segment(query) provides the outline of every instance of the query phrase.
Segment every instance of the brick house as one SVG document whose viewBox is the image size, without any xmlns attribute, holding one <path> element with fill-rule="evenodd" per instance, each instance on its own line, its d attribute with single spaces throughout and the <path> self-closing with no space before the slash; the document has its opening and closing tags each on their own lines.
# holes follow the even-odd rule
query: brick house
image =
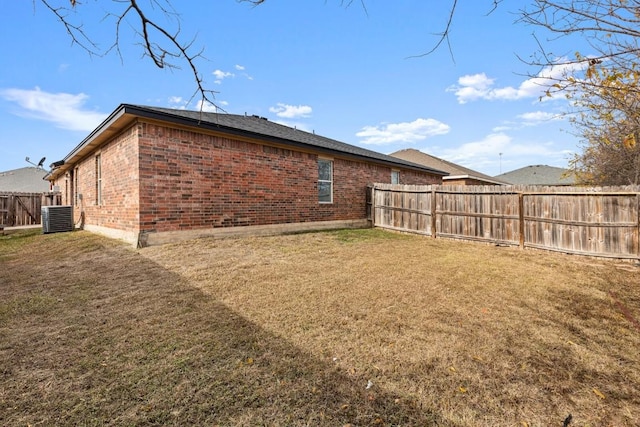
<svg viewBox="0 0 640 427">
<path fill-rule="evenodd" d="M 443 171 L 449 174 L 442 177 L 442 185 L 510 185 L 506 181 L 486 175 L 482 173 L 448 161 L 414 149 L 403 149 L 390 154 L 390 156 L 395 157 L 432 168 Z"/>
<path fill-rule="evenodd" d="M 74 205 L 74 220 L 88 230 L 124 240 L 141 246 L 204 236 L 235 234 L 269 234 L 307 230 L 366 226 L 366 185 L 375 182 L 396 182 L 406 184 L 433 184 L 441 182 L 444 172 L 278 124 L 256 116 L 209 113 L 122 104 L 62 160 L 53 164 L 47 179 L 63 193 L 63 204 Z"/>
</svg>

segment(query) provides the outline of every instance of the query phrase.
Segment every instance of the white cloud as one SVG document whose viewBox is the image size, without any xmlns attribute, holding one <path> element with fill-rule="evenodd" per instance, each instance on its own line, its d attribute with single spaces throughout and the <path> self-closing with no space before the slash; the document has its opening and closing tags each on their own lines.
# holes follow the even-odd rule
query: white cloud
<svg viewBox="0 0 640 427">
<path fill-rule="evenodd" d="M 463 165 L 480 160 L 489 156 L 492 157 L 499 155 L 500 152 L 505 152 L 512 142 L 512 138 L 504 133 L 500 132 L 490 134 L 480 141 L 476 141 L 463 144 L 455 148 L 451 148 L 443 150 L 439 153 L 444 158 L 455 163 L 459 163 Z"/>
<path fill-rule="evenodd" d="M 534 126 L 552 121 L 561 120 L 563 116 L 559 114 L 541 111 L 531 112 L 522 114 L 517 116 L 517 118 L 522 119 L 525 126 Z"/>
<path fill-rule="evenodd" d="M 26 90 L 13 88 L 0 91 L 0 95 L 6 100 L 17 103 L 21 108 L 16 114 L 23 117 L 52 122 L 59 128 L 77 131 L 90 131 L 97 127 L 108 115 L 84 109 L 83 106 L 89 97 L 85 94 L 51 93 L 42 91 L 37 87 L 32 90 Z"/>
<path fill-rule="evenodd" d="M 556 113 L 544 111 L 535 111 L 516 115 L 517 120 L 511 120 L 505 121 L 499 125 L 495 126 L 492 130 L 493 133 L 497 133 L 514 130 L 519 130 L 524 128 L 538 126 L 548 124 L 552 122 L 563 120 L 566 118 L 566 113 Z"/>
<path fill-rule="evenodd" d="M 536 76 L 523 81 L 518 87 L 504 86 L 506 87 L 494 87 L 495 79 L 487 77 L 485 73 L 481 73 L 470 75 L 466 75 L 459 78 L 457 84 L 447 88 L 447 92 L 454 92 L 460 104 L 464 104 L 468 102 L 480 99 L 487 100 L 517 100 L 529 98 L 539 98 L 544 96 L 548 88 L 558 79 L 571 74 L 586 67 L 586 63 L 568 63 L 550 66 L 545 68 Z"/>
<path fill-rule="evenodd" d="M 361 142 L 365 144 L 379 145 L 399 142 L 410 143 L 423 140 L 429 137 L 448 133 L 451 128 L 447 125 L 434 119 L 418 118 L 412 122 L 408 122 L 384 124 L 377 126 L 365 126 L 361 131 L 356 133 L 356 136 L 363 139 Z"/>
<path fill-rule="evenodd" d="M 218 112 L 218 107 L 208 101 L 201 100 L 196 103 L 196 108 L 198 111 L 209 112 Z"/>
<path fill-rule="evenodd" d="M 269 111 L 276 114 L 278 117 L 287 118 L 296 118 L 301 117 L 305 118 L 310 116 L 312 112 L 312 107 L 304 105 L 295 106 L 282 103 L 278 103 L 276 107 L 270 107 Z"/>
<path fill-rule="evenodd" d="M 220 70 L 221 69 L 217 69 L 212 72 L 215 78 L 214 83 L 217 84 L 222 84 L 223 80 L 227 78 L 234 78 L 237 76 L 233 72 Z M 235 70 L 241 72 L 241 76 L 249 80 L 253 80 L 252 76 L 245 72 L 246 67 L 242 65 L 237 64 L 233 66 Z"/>
<path fill-rule="evenodd" d="M 447 89 L 447 91 L 454 91 L 458 99 L 459 103 L 463 104 L 469 101 L 472 101 L 481 98 L 485 98 L 490 91 L 493 84 L 494 80 L 487 77 L 483 72 L 479 74 L 461 76 L 458 80 L 458 86 L 453 86 Z"/>
<path fill-rule="evenodd" d="M 228 105 L 228 101 L 218 101 L 214 104 L 208 101 L 201 100 L 188 105 L 191 103 L 182 97 L 178 96 L 173 96 L 168 98 L 168 107 L 183 110 L 185 110 L 188 108 L 199 111 L 201 109 L 205 112 L 220 112 L 224 107 Z"/>
<path fill-rule="evenodd" d="M 221 84 L 223 79 L 230 77 L 235 77 L 234 73 L 228 72 L 223 71 L 221 70 L 217 69 L 212 72 L 216 79 L 215 82 L 217 84 Z"/>
<path fill-rule="evenodd" d="M 224 101 L 220 101 L 215 104 L 211 103 L 212 102 L 206 101 L 201 100 L 196 103 L 195 108 L 196 110 L 206 112 L 212 112 L 216 113 L 221 111 L 223 107 L 228 105 L 228 102 Z"/>
<path fill-rule="evenodd" d="M 447 92 L 454 92 L 460 104 L 464 104 L 468 102 L 480 99 L 489 100 L 515 100 L 519 99 L 539 96 L 544 89 L 532 83 L 533 79 L 530 79 L 522 83 L 518 88 L 510 87 L 494 88 L 495 79 L 486 76 L 483 72 L 479 74 L 461 76 L 458 80 L 458 84 L 447 88 Z"/>
<path fill-rule="evenodd" d="M 485 171 L 494 170 L 496 176 L 499 172 L 498 165 L 504 166 L 503 171 L 514 169 L 510 166 L 522 167 L 526 165 L 541 162 L 548 164 L 563 164 L 571 152 L 566 150 L 558 150 L 553 142 L 541 143 L 532 143 L 528 141 L 514 141 L 512 137 L 502 132 L 497 132 L 490 134 L 478 141 L 469 142 L 453 148 L 444 148 L 432 147 L 429 153 L 444 159 L 478 171 Z"/>
<path fill-rule="evenodd" d="M 246 67 L 242 65 L 236 64 L 234 68 L 238 71 L 243 71 L 242 76 L 249 80 L 253 80 L 253 77 L 246 72 L 244 72 L 246 69 Z"/>
<path fill-rule="evenodd" d="M 171 108 L 180 109 L 184 110 L 187 106 L 187 102 L 183 97 L 177 96 L 172 96 L 168 98 L 168 103 Z"/>
</svg>

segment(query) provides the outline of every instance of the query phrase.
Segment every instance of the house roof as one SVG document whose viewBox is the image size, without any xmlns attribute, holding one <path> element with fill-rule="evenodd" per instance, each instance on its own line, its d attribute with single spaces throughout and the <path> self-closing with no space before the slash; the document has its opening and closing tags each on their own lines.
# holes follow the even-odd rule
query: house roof
<svg viewBox="0 0 640 427">
<path fill-rule="evenodd" d="M 177 125 L 185 126 L 232 135 L 246 137 L 264 142 L 310 150 L 331 155 L 338 155 L 349 158 L 379 163 L 394 167 L 400 167 L 427 172 L 437 175 L 444 176 L 447 172 L 390 156 L 311 133 L 279 124 L 258 116 L 215 113 L 126 104 L 121 104 L 112 114 L 63 159 L 64 163 L 53 170 L 49 178 L 53 179 L 68 169 L 67 165 L 73 164 L 128 125 L 137 118 L 143 118 L 162 121 Z"/>
<path fill-rule="evenodd" d="M 508 184 L 508 182 L 490 176 L 431 155 L 415 149 L 403 149 L 390 154 L 391 156 L 403 159 L 411 162 L 420 164 L 449 173 L 449 176 L 443 178 L 443 180 L 460 179 L 473 179 L 486 182 L 492 184 L 496 184 L 501 185 Z"/>
<path fill-rule="evenodd" d="M 38 193 L 48 191 L 50 187 L 49 183 L 43 179 L 47 175 L 47 171 L 41 168 L 31 167 L 22 168 L 1 172 L 0 173 L 0 191 L 11 192 L 36 192 Z"/>
<path fill-rule="evenodd" d="M 575 175 L 569 170 L 562 168 L 543 165 L 531 165 L 505 173 L 496 176 L 495 178 L 503 180 L 515 185 L 548 185 L 552 186 L 573 185 L 576 183 Z"/>
</svg>

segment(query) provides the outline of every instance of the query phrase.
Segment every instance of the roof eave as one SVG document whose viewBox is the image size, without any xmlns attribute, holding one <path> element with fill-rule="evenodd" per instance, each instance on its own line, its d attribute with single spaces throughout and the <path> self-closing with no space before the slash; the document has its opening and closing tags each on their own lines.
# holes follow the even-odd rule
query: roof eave
<svg viewBox="0 0 640 427">
<path fill-rule="evenodd" d="M 155 110 L 150 110 L 129 105 L 128 108 L 136 109 L 138 115 L 145 118 L 164 121 L 169 121 L 175 124 L 206 129 L 211 131 L 224 132 L 232 135 L 248 137 L 252 139 L 284 145 L 298 148 L 303 147 L 311 151 L 318 152 L 323 154 L 338 155 L 345 158 L 370 161 L 388 166 L 413 170 L 418 171 L 431 173 L 435 175 L 445 176 L 449 173 L 406 161 L 397 162 L 390 160 L 379 159 L 318 146 L 299 141 L 295 141 L 282 137 L 278 137 L 223 125 L 176 115 Z"/>
<path fill-rule="evenodd" d="M 122 104 L 65 157 L 61 166 L 51 171 L 47 178 L 52 181 L 73 167 L 74 164 L 111 137 L 121 131 L 137 117 L 168 122 L 175 124 L 229 134 L 298 148 L 303 147 L 311 151 L 381 164 L 392 167 L 430 173 L 441 176 L 447 176 L 449 173 L 401 160 L 398 162 L 370 157 L 322 147 L 306 143 L 235 128 L 223 125 L 170 114 L 129 104 Z"/>
<path fill-rule="evenodd" d="M 62 164 L 57 168 L 51 171 L 47 178 L 51 180 L 55 179 L 73 167 L 75 163 L 83 158 L 93 150 L 99 146 L 105 141 L 122 130 L 128 124 L 135 119 L 136 113 L 132 110 L 132 106 L 126 104 L 122 104 L 84 139 L 62 160 Z"/>
<path fill-rule="evenodd" d="M 472 179 L 486 182 L 499 185 L 508 185 L 508 183 L 496 180 L 490 179 L 485 178 L 466 174 L 468 175 L 451 175 L 443 178 L 443 180 L 464 179 Z"/>
</svg>

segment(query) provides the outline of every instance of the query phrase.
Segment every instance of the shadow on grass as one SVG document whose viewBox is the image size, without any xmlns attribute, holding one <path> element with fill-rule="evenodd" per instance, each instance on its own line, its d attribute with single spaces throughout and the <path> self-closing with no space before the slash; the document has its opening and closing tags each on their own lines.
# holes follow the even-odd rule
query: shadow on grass
<svg viewBox="0 0 640 427">
<path fill-rule="evenodd" d="M 429 410 L 373 386 L 366 390 L 367 379 L 364 374 L 343 372 L 334 365 L 329 355 L 314 355 L 303 352 L 281 337 L 267 331 L 237 314 L 218 301 L 190 286 L 179 276 L 165 270 L 125 246 L 85 233 L 70 233 L 64 236 L 28 236 L 29 242 L 20 246 L 14 256 L 0 258 L 3 279 L 0 298 L 0 425 L 328 425 L 451 425 Z"/>
</svg>

